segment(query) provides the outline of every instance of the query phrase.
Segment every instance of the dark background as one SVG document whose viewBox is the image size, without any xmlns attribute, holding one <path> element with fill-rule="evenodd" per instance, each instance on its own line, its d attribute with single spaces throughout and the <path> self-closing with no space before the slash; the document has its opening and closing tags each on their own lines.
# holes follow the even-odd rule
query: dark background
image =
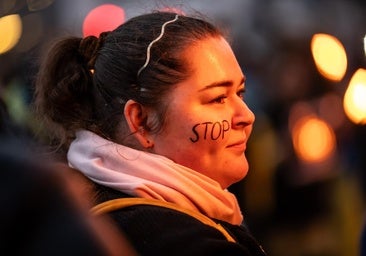
<svg viewBox="0 0 366 256">
<path fill-rule="evenodd" d="M 31 134 L 38 130 L 29 108 L 33 91 L 33 81 L 45 44 L 57 36 L 68 34 L 82 36 L 82 22 L 89 11 L 100 4 L 111 3 L 123 7 L 126 13 L 126 19 L 142 13 L 169 5 L 187 12 L 199 11 L 221 26 L 228 29 L 231 35 L 233 48 L 247 78 L 247 90 L 245 100 L 256 115 L 256 121 L 248 149 L 250 171 L 245 179 L 229 188 L 238 196 L 248 225 L 270 255 L 313 256 L 358 256 L 359 238 L 364 219 L 365 201 L 366 145 L 366 126 L 352 123 L 342 111 L 342 98 L 352 75 L 359 68 L 365 68 L 365 55 L 363 41 L 366 31 L 366 1 L 332 0 L 224 0 L 157 1 L 127 0 L 116 1 L 48 0 L 18 1 L 0 0 L 0 17 L 14 13 L 20 14 L 23 22 L 23 34 L 18 44 L 11 51 L 0 55 L 0 97 L 4 102 L 11 121 L 17 125 L 10 129 L 20 129 Z M 313 107 L 315 113 L 320 114 L 320 102 L 330 95 L 338 99 L 331 113 L 321 113 L 324 120 L 336 119 L 337 126 L 333 127 L 336 137 L 336 152 L 328 163 L 308 163 L 301 161 L 294 151 L 289 130 L 289 115 L 294 106 L 301 102 Z M 312 59 L 310 48 L 310 40 L 315 33 L 328 33 L 338 38 L 344 45 L 348 59 L 347 73 L 340 82 L 329 81 L 319 74 Z M 42 4 L 37 10 L 30 10 L 28 5 Z"/>
</svg>

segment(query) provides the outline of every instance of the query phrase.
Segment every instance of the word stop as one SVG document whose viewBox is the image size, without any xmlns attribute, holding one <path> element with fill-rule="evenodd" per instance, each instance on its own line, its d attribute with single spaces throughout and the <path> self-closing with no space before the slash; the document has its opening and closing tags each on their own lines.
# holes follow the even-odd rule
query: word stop
<svg viewBox="0 0 366 256">
<path fill-rule="evenodd" d="M 193 126 L 192 131 L 194 133 L 194 137 L 192 138 L 191 136 L 190 140 L 193 142 L 196 142 L 200 140 L 200 139 L 207 140 L 207 139 L 216 140 L 220 138 L 223 139 L 225 135 L 225 132 L 229 131 L 230 127 L 229 123 L 227 120 L 223 120 L 220 122 L 205 122 L 197 124 Z"/>
</svg>

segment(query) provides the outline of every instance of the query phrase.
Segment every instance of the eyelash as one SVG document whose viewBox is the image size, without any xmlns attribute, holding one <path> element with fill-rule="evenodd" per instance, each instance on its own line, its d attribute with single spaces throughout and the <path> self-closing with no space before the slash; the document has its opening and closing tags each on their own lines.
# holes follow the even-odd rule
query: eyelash
<svg viewBox="0 0 366 256">
<path fill-rule="evenodd" d="M 221 104 L 225 103 L 225 99 L 228 97 L 225 95 L 220 95 L 220 96 L 212 100 L 211 103 L 216 103 Z M 242 89 L 241 89 L 236 93 L 238 97 L 239 96 L 242 99 L 244 99 L 244 94 L 246 91 L 246 89 L 244 88 Z"/>
<path fill-rule="evenodd" d="M 225 95 L 220 95 L 220 96 L 212 100 L 211 103 L 215 103 L 222 104 L 224 103 L 224 100 L 228 97 Z"/>
<path fill-rule="evenodd" d="M 246 91 L 246 88 L 241 88 L 243 89 L 240 89 L 237 93 L 238 96 L 242 99 L 244 99 L 244 95 Z"/>
</svg>

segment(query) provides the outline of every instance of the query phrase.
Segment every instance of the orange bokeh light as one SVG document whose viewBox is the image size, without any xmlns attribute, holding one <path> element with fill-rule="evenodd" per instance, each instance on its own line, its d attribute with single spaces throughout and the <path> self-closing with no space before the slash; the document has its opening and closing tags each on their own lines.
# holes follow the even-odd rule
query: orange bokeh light
<svg viewBox="0 0 366 256">
<path fill-rule="evenodd" d="M 335 136 L 334 132 L 330 126 L 324 121 L 313 115 L 307 115 L 297 120 L 292 129 L 292 139 L 294 147 L 296 153 L 300 159 L 306 162 L 321 162 L 327 159 L 332 155 L 335 150 L 336 144 Z"/>
<path fill-rule="evenodd" d="M 345 93 L 343 104 L 345 112 L 349 119 L 353 122 L 357 124 L 366 124 L 366 69 L 359 68 L 354 74 L 351 79 L 348 87 Z"/>
<path fill-rule="evenodd" d="M 340 81 L 344 76 L 346 72 L 347 68 L 347 58 L 345 49 L 341 42 L 335 37 L 327 34 L 320 33 L 313 35 L 311 42 L 311 50 L 314 61 L 317 68 L 321 75 L 325 77 L 330 80 L 336 81 Z"/>
</svg>

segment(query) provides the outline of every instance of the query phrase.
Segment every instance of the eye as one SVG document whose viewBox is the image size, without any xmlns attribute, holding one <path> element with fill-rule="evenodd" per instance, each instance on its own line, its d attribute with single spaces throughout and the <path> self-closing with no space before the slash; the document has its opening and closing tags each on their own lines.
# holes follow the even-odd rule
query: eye
<svg viewBox="0 0 366 256">
<path fill-rule="evenodd" d="M 212 103 L 216 103 L 221 104 L 225 103 L 225 99 L 228 97 L 225 95 L 221 95 L 211 101 L 209 102 Z"/>
<path fill-rule="evenodd" d="M 243 88 L 237 91 L 237 95 L 242 99 L 244 99 L 244 95 L 246 91 L 246 88 Z"/>
</svg>

